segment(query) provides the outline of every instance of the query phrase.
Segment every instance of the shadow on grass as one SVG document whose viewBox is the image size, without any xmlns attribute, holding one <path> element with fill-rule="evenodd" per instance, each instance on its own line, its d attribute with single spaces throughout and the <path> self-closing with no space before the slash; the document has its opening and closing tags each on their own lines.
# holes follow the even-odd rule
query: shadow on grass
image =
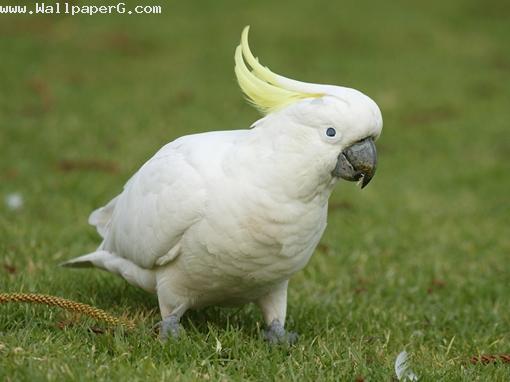
<svg viewBox="0 0 510 382">
<path fill-rule="evenodd" d="M 185 326 L 191 326 L 198 332 L 204 334 L 209 333 L 211 328 L 219 331 L 230 330 L 238 331 L 239 330 L 243 331 L 247 328 L 256 328 L 260 326 L 260 314 L 256 311 L 256 307 L 252 304 L 235 307 L 225 307 L 213 306 L 197 310 L 191 310 L 187 312 L 183 321 Z"/>
</svg>

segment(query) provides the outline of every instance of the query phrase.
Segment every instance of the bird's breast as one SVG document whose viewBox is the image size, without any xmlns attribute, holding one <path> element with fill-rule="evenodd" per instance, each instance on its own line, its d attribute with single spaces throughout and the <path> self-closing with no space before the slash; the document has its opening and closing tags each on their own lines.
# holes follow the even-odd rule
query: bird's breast
<svg viewBox="0 0 510 382">
<path fill-rule="evenodd" d="M 327 205 L 316 202 L 287 201 L 282 198 L 274 198 L 263 194 L 257 195 L 244 195 L 241 199 L 229 194 L 216 203 L 211 204 L 204 219 L 186 233 L 183 242 L 183 251 L 180 262 L 188 277 L 190 287 L 202 290 L 206 284 L 209 291 L 218 291 L 233 298 L 243 298 L 252 294 L 262 293 L 267 286 L 287 279 L 305 266 L 319 241 L 326 226 Z"/>
</svg>

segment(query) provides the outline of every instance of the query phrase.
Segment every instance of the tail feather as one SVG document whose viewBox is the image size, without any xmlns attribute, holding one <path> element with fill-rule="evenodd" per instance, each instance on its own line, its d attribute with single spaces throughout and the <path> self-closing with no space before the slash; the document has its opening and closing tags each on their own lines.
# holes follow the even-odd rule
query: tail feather
<svg viewBox="0 0 510 382">
<path fill-rule="evenodd" d="M 110 252 L 105 251 L 98 251 L 91 253 L 77 257 L 67 261 L 60 264 L 59 265 L 63 267 L 76 268 L 84 268 L 97 267 L 101 268 L 106 269 L 102 264 L 104 259 L 102 258 L 105 257 L 111 256 Z"/>
<path fill-rule="evenodd" d="M 59 265 L 65 267 L 78 268 L 97 267 L 119 275 L 131 284 L 139 287 L 147 291 L 152 292 L 156 291 L 156 279 L 154 271 L 142 268 L 128 260 L 104 250 L 100 250 L 69 260 Z"/>
</svg>

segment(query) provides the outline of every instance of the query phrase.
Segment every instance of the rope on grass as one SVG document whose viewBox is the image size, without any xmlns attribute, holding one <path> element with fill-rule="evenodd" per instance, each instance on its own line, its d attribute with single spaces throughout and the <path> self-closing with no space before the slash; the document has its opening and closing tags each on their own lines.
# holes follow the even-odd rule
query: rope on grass
<svg viewBox="0 0 510 382">
<path fill-rule="evenodd" d="M 510 354 L 497 354 L 493 355 L 489 354 L 484 354 L 486 355 L 475 356 L 471 357 L 470 362 L 473 364 L 488 364 L 500 362 L 506 363 L 510 363 Z"/>
<path fill-rule="evenodd" d="M 26 293 L 0 293 L 0 304 L 11 302 L 17 302 L 36 303 L 51 306 L 56 306 L 71 312 L 76 312 L 88 316 L 97 320 L 105 322 L 111 326 L 115 326 L 119 325 L 131 330 L 135 328 L 134 324 L 124 319 L 113 316 L 101 309 L 82 303 L 77 302 L 60 297 L 42 294 Z"/>
</svg>

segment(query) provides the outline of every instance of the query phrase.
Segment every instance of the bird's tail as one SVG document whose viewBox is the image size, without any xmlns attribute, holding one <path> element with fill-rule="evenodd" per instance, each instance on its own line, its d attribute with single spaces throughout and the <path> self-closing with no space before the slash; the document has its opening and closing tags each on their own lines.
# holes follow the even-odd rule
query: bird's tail
<svg viewBox="0 0 510 382">
<path fill-rule="evenodd" d="M 65 267 L 80 268 L 97 267 L 109 270 L 106 266 L 105 261 L 106 260 L 113 255 L 108 252 L 109 251 L 99 250 L 98 251 L 77 257 L 67 261 L 58 265 Z"/>
<path fill-rule="evenodd" d="M 150 292 L 154 292 L 156 289 L 156 281 L 155 272 L 140 267 L 127 259 L 121 257 L 104 250 L 100 250 L 72 259 L 60 264 L 60 266 L 66 267 L 77 268 L 97 267 L 119 275 L 129 282 L 131 284 L 137 286 Z"/>
</svg>

